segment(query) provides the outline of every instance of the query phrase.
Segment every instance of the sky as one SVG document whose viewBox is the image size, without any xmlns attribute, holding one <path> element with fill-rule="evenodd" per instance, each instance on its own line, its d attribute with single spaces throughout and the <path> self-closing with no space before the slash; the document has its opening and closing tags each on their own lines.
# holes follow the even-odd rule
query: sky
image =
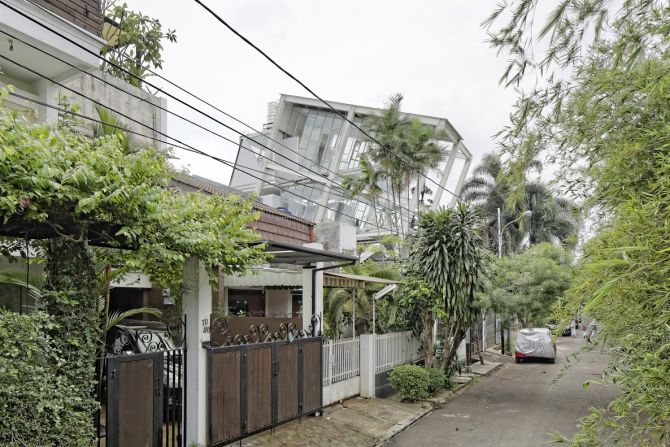
<svg viewBox="0 0 670 447">
<path fill-rule="evenodd" d="M 496 0 L 430 0 L 414 1 L 378 0 L 329 2 L 310 0 L 203 0 L 229 23 L 326 100 L 378 107 L 382 107 L 389 96 L 398 92 L 404 94 L 403 111 L 447 118 L 463 137 L 465 144 L 473 154 L 472 172 L 483 155 L 496 149 L 492 136 L 504 126 L 516 95 L 512 89 L 499 86 L 498 80 L 505 67 L 505 59 L 486 43 L 486 34 L 480 25 L 496 5 Z M 127 0 L 130 8 L 160 20 L 165 28 L 176 29 L 177 43 L 164 43 L 163 76 L 254 127 L 259 129 L 266 119 L 267 102 L 278 99 L 280 93 L 310 95 L 218 22 L 194 1 L 167 2 L 163 0 Z M 237 146 L 170 116 L 168 120 L 168 134 L 209 153 L 234 162 Z M 227 184 L 231 169 L 207 158 L 177 150 L 178 164 L 191 172 Z M 168 109 L 194 119 L 204 126 L 235 141 L 239 136 L 168 98 Z M 190 97 L 188 101 L 241 131 L 250 131 Z M 173 88 L 166 86 L 166 91 L 184 96 Z M 167 83 L 157 79 L 151 81 L 162 86 Z"/>
</svg>

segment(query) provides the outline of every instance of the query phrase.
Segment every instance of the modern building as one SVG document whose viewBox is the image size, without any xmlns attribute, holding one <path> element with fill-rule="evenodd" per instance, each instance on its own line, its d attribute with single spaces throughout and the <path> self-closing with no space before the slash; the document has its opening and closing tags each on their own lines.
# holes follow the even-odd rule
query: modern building
<svg viewBox="0 0 670 447">
<path fill-rule="evenodd" d="M 335 102 L 328 102 L 348 119 L 343 118 L 316 99 L 281 94 L 279 101 L 268 104 L 268 118 L 261 133 L 250 134 L 241 138 L 235 167 L 229 185 L 246 192 L 253 192 L 265 203 L 273 207 L 288 209 L 292 214 L 317 222 L 317 230 L 327 227 L 329 222 L 342 222 L 354 226 L 358 241 L 374 240 L 380 233 L 378 227 L 389 221 L 383 215 L 391 210 L 392 198 L 383 196 L 375 211 L 369 202 L 360 197 L 350 198 L 342 187 L 343 176 L 360 174 L 360 156 L 368 150 L 370 143 L 367 137 L 348 121 L 362 127 L 367 117 L 382 114 L 382 109 Z M 412 114 L 404 114 L 443 131 L 446 136 L 442 143 L 448 150 L 448 157 L 433 171 L 427 174 L 439 187 L 425 179 L 419 189 L 412 185 L 411 191 L 422 191 L 424 185 L 432 190 L 429 207 L 452 206 L 456 199 L 444 189 L 458 193 L 464 181 L 472 158 L 461 136 L 446 118 Z M 401 197 L 402 204 L 417 202 L 413 192 L 411 197 Z"/>
</svg>

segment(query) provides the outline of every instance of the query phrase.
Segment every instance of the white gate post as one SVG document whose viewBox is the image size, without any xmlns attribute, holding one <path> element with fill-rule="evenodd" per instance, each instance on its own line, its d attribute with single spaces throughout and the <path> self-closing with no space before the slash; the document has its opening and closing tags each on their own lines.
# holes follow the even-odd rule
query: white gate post
<svg viewBox="0 0 670 447">
<path fill-rule="evenodd" d="M 361 397 L 374 398 L 376 385 L 375 383 L 377 354 L 376 353 L 376 336 L 373 334 L 364 334 L 360 336 L 360 393 Z"/>
<path fill-rule="evenodd" d="M 204 264 L 196 257 L 191 257 L 185 262 L 184 271 L 184 282 L 182 298 L 183 305 L 186 316 L 186 402 L 185 414 L 187 419 L 186 424 L 186 434 L 187 438 L 184 445 L 207 445 L 207 353 L 201 343 L 210 341 L 210 321 L 212 306 L 212 291 Z"/>
</svg>

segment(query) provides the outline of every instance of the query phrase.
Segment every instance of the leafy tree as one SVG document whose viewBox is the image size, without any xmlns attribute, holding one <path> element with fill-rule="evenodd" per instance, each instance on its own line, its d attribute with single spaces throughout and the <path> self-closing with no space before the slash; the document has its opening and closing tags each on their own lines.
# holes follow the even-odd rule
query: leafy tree
<svg viewBox="0 0 670 447">
<path fill-rule="evenodd" d="M 511 18 L 493 33 L 493 44 L 513 55 L 513 63 L 504 78 L 515 83 L 527 73 L 545 76 L 545 82 L 520 97 L 511 122 L 501 135 L 502 148 L 512 156 L 512 172 L 517 176 L 529 159 L 542 152 L 558 163 L 560 178 L 566 190 L 586 198 L 594 219 L 595 236 L 585 246 L 574 287 L 556 309 L 559 316 L 568 317 L 581 310 L 599 321 L 599 342 L 612 346 L 613 360 L 601 379 L 613 383 L 622 392 L 606 409 L 595 409 L 581 421 L 581 429 L 572 439 L 556 434 L 557 441 L 577 446 L 628 445 L 654 446 L 667 444 L 670 417 L 669 332 L 670 310 L 670 254 L 668 236 L 670 217 L 670 135 L 667 124 L 670 110 L 670 41 L 667 37 L 670 12 L 665 2 L 645 1 L 612 2 L 560 1 L 536 37 L 531 31 L 537 2 L 509 1 L 490 18 L 496 25 L 508 11 Z M 531 57 L 538 37 L 549 36 L 549 45 L 539 61 Z"/>
<path fill-rule="evenodd" d="M 569 287 L 573 274 L 569 255 L 560 248 L 547 243 L 532 246 L 528 251 L 499 259 L 496 261 L 489 287 L 482 295 L 481 302 L 482 306 L 492 310 L 499 316 L 504 327 L 509 327 L 511 323 L 518 319 L 524 327 L 535 327 L 544 325 L 551 312 L 552 307 Z"/>
<path fill-rule="evenodd" d="M 168 154 L 149 148 L 132 152 L 126 151 L 117 135 L 91 139 L 66 125 L 55 128 L 31 122 L 18 112 L 0 107 L 0 223 L 6 228 L 32 228 L 49 231 L 58 236 L 43 243 L 47 276 L 43 295 L 47 310 L 56 323 L 49 331 L 59 354 L 57 373 L 67 385 L 63 398 L 69 410 L 71 432 L 61 443 L 68 445 L 89 445 L 93 435 L 92 412 L 97 405 L 92 398 L 93 367 L 101 329 L 98 301 L 99 279 L 94 269 L 96 258 L 87 241 L 93 238 L 112 247 L 129 247 L 133 250 L 97 252 L 109 264 L 118 262 L 121 271 L 138 270 L 148 273 L 157 284 L 178 287 L 181 283 L 184 261 L 190 256 L 197 256 L 208 266 L 220 266 L 225 271 L 244 271 L 266 260 L 261 247 L 249 245 L 258 236 L 246 225 L 257 217 L 249 200 L 238 197 L 205 196 L 197 193 L 184 194 L 169 188 L 172 172 L 167 163 Z M 2 252 L 6 254 L 17 246 L 10 243 L 3 246 Z"/>
<path fill-rule="evenodd" d="M 475 295 L 481 290 L 487 274 L 487 258 L 481 238 L 479 215 L 466 203 L 460 203 L 454 208 L 426 212 L 420 216 L 418 230 L 412 241 L 409 258 L 411 270 L 420 273 L 428 285 L 438 291 L 441 296 L 442 306 L 441 316 L 444 320 L 445 332 L 445 359 L 444 365 L 445 372 L 449 369 L 459 345 L 464 338 L 468 326 L 478 318 L 480 310 L 475 303 L 476 299 Z"/>
<path fill-rule="evenodd" d="M 417 277 L 413 277 L 405 282 L 398 293 L 398 298 L 394 303 L 402 313 L 402 317 L 404 321 L 408 322 L 415 336 L 421 340 L 422 348 L 425 358 L 425 364 L 426 368 L 432 368 L 434 361 L 433 335 L 432 333 L 434 324 L 438 316 L 442 315 L 443 305 L 440 294 L 433 288 L 427 285 L 423 279 Z"/>
<path fill-rule="evenodd" d="M 112 41 L 111 45 L 105 47 L 100 51 L 106 59 L 102 66 L 102 70 L 137 87 L 142 87 L 142 82 L 149 74 L 149 69 L 161 69 L 163 62 L 162 53 L 163 49 L 162 42 L 164 38 L 173 43 L 177 40 L 176 31 L 168 29 L 165 33 L 159 20 L 144 15 L 140 12 L 131 11 L 126 4 L 119 5 L 111 1 L 106 7 L 105 12 L 106 20 L 114 24 L 115 30 L 108 39 Z M 133 75 L 128 74 L 125 70 Z"/>
</svg>

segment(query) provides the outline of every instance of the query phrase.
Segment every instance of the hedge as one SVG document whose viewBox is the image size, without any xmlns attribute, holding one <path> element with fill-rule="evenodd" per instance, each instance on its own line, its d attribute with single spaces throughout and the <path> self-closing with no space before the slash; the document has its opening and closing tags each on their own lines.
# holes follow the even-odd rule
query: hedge
<svg viewBox="0 0 670 447">
<path fill-rule="evenodd" d="M 90 413 L 82 411 L 82 406 L 70 398 L 75 395 L 74 388 L 57 369 L 65 362 L 58 355 L 48 334 L 56 326 L 45 313 L 23 315 L 0 310 L 0 445 L 10 447 L 38 447 L 67 445 L 76 447 L 90 446 L 92 438 L 92 422 Z"/>
</svg>

